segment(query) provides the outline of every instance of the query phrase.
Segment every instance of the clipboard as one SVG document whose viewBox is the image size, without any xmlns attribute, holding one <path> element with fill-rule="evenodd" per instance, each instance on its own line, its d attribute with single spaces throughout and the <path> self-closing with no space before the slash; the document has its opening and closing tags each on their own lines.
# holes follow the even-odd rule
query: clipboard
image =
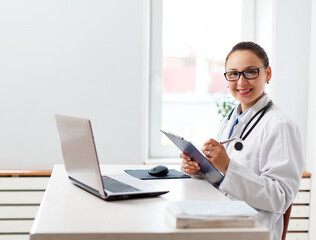
<svg viewBox="0 0 316 240">
<path fill-rule="evenodd" d="M 200 171 L 202 175 L 202 177 L 213 185 L 213 186 L 218 187 L 222 181 L 224 177 L 224 175 L 217 170 L 212 163 L 208 161 L 200 151 L 191 143 L 187 141 L 183 138 L 176 135 L 172 133 L 163 131 L 164 130 L 159 130 L 163 133 L 185 154 L 190 157 L 193 161 L 197 162 L 200 166 Z"/>
</svg>

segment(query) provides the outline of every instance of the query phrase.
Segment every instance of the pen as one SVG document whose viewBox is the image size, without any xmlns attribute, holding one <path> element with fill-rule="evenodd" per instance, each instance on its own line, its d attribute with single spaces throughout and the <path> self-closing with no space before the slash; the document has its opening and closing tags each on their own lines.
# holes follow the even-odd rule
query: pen
<svg viewBox="0 0 316 240">
<path fill-rule="evenodd" d="M 230 142 L 236 139 L 237 138 L 233 138 L 226 140 L 219 143 L 224 144 Z M 201 151 L 204 151 L 204 149 L 201 149 Z"/>
<path fill-rule="evenodd" d="M 219 143 L 224 144 L 232 141 L 236 139 L 234 138 L 229 139 L 221 142 Z"/>
</svg>

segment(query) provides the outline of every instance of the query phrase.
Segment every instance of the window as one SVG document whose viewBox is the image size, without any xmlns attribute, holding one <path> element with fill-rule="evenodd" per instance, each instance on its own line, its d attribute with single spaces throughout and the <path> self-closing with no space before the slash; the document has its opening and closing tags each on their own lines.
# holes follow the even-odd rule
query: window
<svg viewBox="0 0 316 240">
<path fill-rule="evenodd" d="M 221 1 L 215 0 L 152 0 L 151 13 L 152 24 L 151 29 L 151 69 L 150 92 L 150 109 L 149 150 L 150 158 L 161 157 L 177 157 L 180 153 L 167 138 L 160 133 L 160 129 L 172 132 L 185 138 L 198 146 L 202 146 L 203 142 L 211 137 L 216 138 L 217 128 L 222 116 L 218 114 L 218 108 L 216 103 L 224 97 L 230 101 L 226 81 L 223 74 L 225 70 L 224 65 L 225 59 L 232 46 L 242 40 L 253 40 L 254 30 L 253 22 L 254 4 L 252 0 L 225 0 Z"/>
</svg>

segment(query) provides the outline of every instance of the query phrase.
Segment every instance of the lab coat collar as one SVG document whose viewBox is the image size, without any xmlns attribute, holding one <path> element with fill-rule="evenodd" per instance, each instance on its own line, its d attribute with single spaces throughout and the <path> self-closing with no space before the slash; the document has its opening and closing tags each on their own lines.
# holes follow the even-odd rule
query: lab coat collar
<svg viewBox="0 0 316 240">
<path fill-rule="evenodd" d="M 257 112 L 268 104 L 270 100 L 270 96 L 269 98 L 268 94 L 264 93 L 264 94 L 246 113 L 240 120 L 240 123 L 247 123 Z M 234 114 L 234 119 L 236 116 L 236 110 Z M 242 125 L 244 124 L 239 124 Z M 237 108 L 236 109 L 237 111 Z"/>
<path fill-rule="evenodd" d="M 270 100 L 268 94 L 264 93 L 262 97 L 252 106 L 240 120 L 240 122 L 235 126 L 234 131 L 232 137 L 239 137 L 241 129 L 245 126 L 250 119 L 262 108 L 267 105 Z M 229 120 L 226 118 L 222 124 L 222 129 L 219 133 L 217 138 L 219 142 L 228 139 L 230 131 L 236 118 L 236 116 L 238 109 L 238 105 L 234 110 Z M 230 145 L 229 142 L 226 146 Z"/>
</svg>

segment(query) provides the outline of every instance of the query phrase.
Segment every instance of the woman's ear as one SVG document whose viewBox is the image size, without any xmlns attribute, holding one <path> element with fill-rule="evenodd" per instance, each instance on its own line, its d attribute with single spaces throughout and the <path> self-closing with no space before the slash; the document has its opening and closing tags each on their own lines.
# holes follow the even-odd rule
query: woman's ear
<svg viewBox="0 0 316 240">
<path fill-rule="evenodd" d="M 266 82 L 269 83 L 271 79 L 272 75 L 272 71 L 270 66 L 268 66 L 266 70 L 267 73 Z"/>
</svg>

